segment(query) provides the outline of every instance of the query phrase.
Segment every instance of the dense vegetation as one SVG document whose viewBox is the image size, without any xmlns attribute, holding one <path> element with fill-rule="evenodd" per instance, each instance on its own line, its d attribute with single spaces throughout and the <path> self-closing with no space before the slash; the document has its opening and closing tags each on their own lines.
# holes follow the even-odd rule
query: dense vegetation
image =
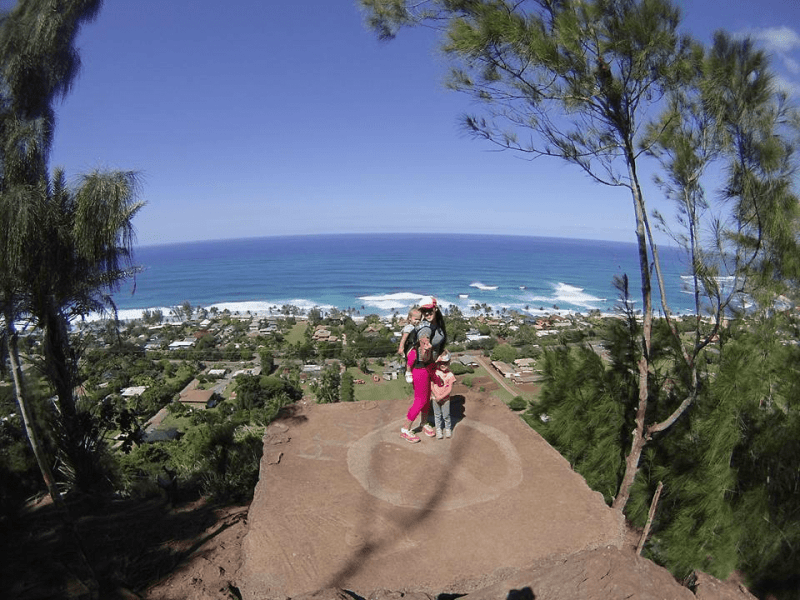
<svg viewBox="0 0 800 600">
<path fill-rule="evenodd" d="M 732 323 L 723 333 L 716 352 L 701 367 L 703 385 L 693 408 L 682 415 L 669 435 L 655 433 L 646 450 L 625 514 L 634 525 L 643 527 L 659 481 L 664 485 L 645 554 L 683 579 L 697 568 L 725 579 L 734 569 L 744 574 L 756 593 L 772 592 L 777 597 L 792 597 L 797 589 L 798 546 L 800 534 L 800 415 L 797 397 L 800 319 L 795 312 L 768 312 Z M 630 366 L 637 359 L 636 330 L 640 324 L 634 319 L 610 320 L 605 338 L 609 357 L 607 365 L 587 346 L 547 350 L 543 360 L 545 379 L 541 401 L 527 412 L 525 419 L 561 452 L 589 484 L 611 501 L 624 473 L 624 458 L 636 403 L 636 386 Z M 684 392 L 686 375 L 675 371 L 674 348 L 670 348 L 671 338 L 661 322 L 654 338 L 661 365 L 652 379 L 650 410 L 654 421 L 668 413 Z"/>
</svg>

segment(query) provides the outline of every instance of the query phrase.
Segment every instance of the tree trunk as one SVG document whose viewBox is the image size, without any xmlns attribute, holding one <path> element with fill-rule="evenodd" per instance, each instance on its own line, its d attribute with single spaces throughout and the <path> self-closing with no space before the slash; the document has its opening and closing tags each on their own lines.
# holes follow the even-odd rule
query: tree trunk
<svg viewBox="0 0 800 600">
<path fill-rule="evenodd" d="M 48 377 L 55 390 L 64 422 L 66 426 L 72 428 L 75 424 L 77 411 L 73 395 L 74 391 L 74 361 L 71 355 L 71 349 L 68 332 L 63 318 L 57 312 L 48 310 L 44 317 L 39 320 L 39 326 L 44 331 L 43 348 L 45 356 L 45 369 Z"/>
<path fill-rule="evenodd" d="M 632 184 L 631 188 L 636 218 L 636 232 L 639 254 L 643 307 L 642 335 L 641 344 L 642 355 L 638 362 L 639 388 L 639 397 L 630 452 L 626 458 L 625 470 L 619 491 L 612 504 L 612 508 L 624 511 L 638 468 L 640 458 L 646 439 L 644 434 L 646 413 L 648 404 L 650 353 L 652 322 L 652 291 L 647 239 L 645 227 L 646 212 L 635 168 L 635 159 L 630 149 L 628 155 L 629 174 Z"/>
<path fill-rule="evenodd" d="M 62 511 L 66 510 L 63 500 L 56 486 L 51 467 L 40 441 L 31 409 L 28 403 L 24 388 L 24 382 L 19 361 L 18 342 L 18 337 L 14 327 L 13 318 L 6 314 L 7 344 L 17 402 L 22 416 L 27 436 L 49 494 L 55 506 Z"/>
<path fill-rule="evenodd" d="M 78 561 L 81 572 L 80 578 L 89 590 L 92 598 L 99 598 L 99 588 L 94 571 L 89 563 L 75 523 L 57 487 L 53 473 L 37 432 L 36 423 L 24 390 L 24 381 L 19 360 L 18 343 L 18 337 L 14 325 L 13 316 L 7 312 L 5 316 L 6 323 L 7 343 L 17 401 L 30 444 L 49 494 L 56 508 L 62 515 L 76 548 L 78 556 Z"/>
<path fill-rule="evenodd" d="M 663 487 L 663 482 L 659 481 L 659 482 L 650 507 L 647 520 L 641 537 L 636 550 L 637 555 L 641 555 L 643 548 L 648 536 Z"/>
</svg>

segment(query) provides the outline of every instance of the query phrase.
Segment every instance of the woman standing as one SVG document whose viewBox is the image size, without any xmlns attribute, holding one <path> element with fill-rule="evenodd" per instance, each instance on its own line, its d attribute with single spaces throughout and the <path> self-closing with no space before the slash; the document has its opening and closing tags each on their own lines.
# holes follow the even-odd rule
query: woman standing
<svg viewBox="0 0 800 600">
<path fill-rule="evenodd" d="M 401 428 L 401 436 L 412 444 L 421 441 L 414 433 L 412 425 L 418 415 L 423 432 L 430 437 L 435 436 L 435 430 L 427 423 L 431 390 L 431 378 L 436 365 L 436 359 L 444 352 L 447 341 L 447 337 L 444 320 L 435 298 L 424 296 L 420 302 L 420 310 L 422 314 L 422 319 L 416 333 L 417 339 L 413 349 L 409 352 L 407 360 L 408 367 L 411 371 L 414 391 L 414 401 L 406 416 L 407 422 L 406 427 Z"/>
</svg>

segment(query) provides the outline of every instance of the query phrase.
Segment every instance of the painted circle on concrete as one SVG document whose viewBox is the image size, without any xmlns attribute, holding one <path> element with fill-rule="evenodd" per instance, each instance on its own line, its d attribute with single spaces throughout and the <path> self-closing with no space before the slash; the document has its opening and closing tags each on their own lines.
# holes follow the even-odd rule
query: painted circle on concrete
<svg viewBox="0 0 800 600">
<path fill-rule="evenodd" d="M 423 437 L 420 443 L 411 444 L 400 437 L 400 428 L 404 422 L 397 421 L 369 433 L 350 446 L 347 456 L 348 470 L 367 492 L 378 499 L 400 507 L 434 510 L 452 510 L 496 499 L 522 482 L 523 474 L 521 459 L 509 436 L 494 427 L 464 418 L 457 422 L 452 440 L 439 440 Z"/>
</svg>

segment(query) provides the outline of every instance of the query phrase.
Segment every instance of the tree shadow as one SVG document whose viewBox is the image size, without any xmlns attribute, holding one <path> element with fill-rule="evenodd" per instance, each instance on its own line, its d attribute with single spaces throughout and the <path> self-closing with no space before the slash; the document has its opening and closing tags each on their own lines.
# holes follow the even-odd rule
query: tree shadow
<svg viewBox="0 0 800 600">
<path fill-rule="evenodd" d="M 506 600 L 535 600 L 535 595 L 532 590 L 528 585 L 520 589 L 513 589 L 509 591 Z"/>
<path fill-rule="evenodd" d="M 361 527 L 363 543 L 360 547 L 355 549 L 345 563 L 327 582 L 321 589 L 332 588 L 346 589 L 347 581 L 365 568 L 367 559 L 381 551 L 397 543 L 396 538 L 385 532 L 368 531 L 371 519 L 365 518 Z M 444 493 L 451 484 L 450 478 L 446 476 L 437 478 L 433 486 L 418 508 L 396 511 L 394 517 L 384 511 L 381 516 L 385 517 L 390 523 L 401 531 L 410 533 L 424 527 L 429 520 L 435 518 L 435 512 L 441 505 L 444 500 Z M 446 442 L 430 440 L 424 440 L 420 443 L 449 443 L 453 446 L 448 454 L 447 470 L 450 471 L 461 462 L 474 432 L 473 428 L 465 427 L 459 434 Z M 370 494 L 362 494 L 364 499 L 359 514 L 366 515 L 375 515 L 381 513 L 378 509 L 379 505 L 385 505 L 384 501 Z M 455 425 L 465 417 L 465 400 L 463 396 L 452 396 L 451 401 L 451 416 Z M 379 472 L 383 470 L 378 453 L 373 452 L 370 456 L 369 468 L 370 472 Z M 386 421 L 379 417 L 376 427 L 387 427 Z M 455 598 L 460 595 L 441 596 Z"/>
<path fill-rule="evenodd" d="M 71 501 L 68 506 L 87 558 L 99 585 L 100 598 L 113 598 L 120 588 L 140 590 L 169 574 L 205 543 L 246 516 L 247 507 L 238 507 L 220 520 L 219 506 L 197 501 L 180 506 L 173 506 L 160 497 L 142 501 Z M 66 589 L 81 579 L 77 548 L 60 512 L 52 504 L 31 510 L 6 525 L 0 533 L 0 563 L 2 587 L 13 598 L 53 598 L 66 597 Z"/>
<path fill-rule="evenodd" d="M 284 422 L 288 425 L 297 425 L 307 421 L 308 417 L 302 414 L 302 407 L 295 403 L 282 407 L 273 420 L 272 423 L 279 423 Z"/>
</svg>

